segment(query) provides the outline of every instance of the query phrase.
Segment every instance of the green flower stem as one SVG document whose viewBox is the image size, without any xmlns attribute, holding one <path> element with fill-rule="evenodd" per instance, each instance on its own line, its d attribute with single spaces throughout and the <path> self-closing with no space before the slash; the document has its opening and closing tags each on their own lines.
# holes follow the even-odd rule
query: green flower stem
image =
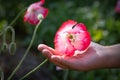
<svg viewBox="0 0 120 80">
<path fill-rule="evenodd" d="M 1 80 L 4 80 L 4 74 L 5 73 L 1 72 Z"/>
<path fill-rule="evenodd" d="M 15 32 L 13 28 L 11 26 L 10 29 L 12 33 L 12 42 L 16 41 L 15 40 Z"/>
<path fill-rule="evenodd" d="M 15 40 L 15 32 L 12 26 L 8 26 L 5 30 L 4 34 L 3 35 L 3 41 L 7 42 L 6 41 L 6 36 L 8 29 L 10 29 L 12 33 L 12 40 L 10 41 L 14 42 Z"/>
<path fill-rule="evenodd" d="M 16 19 L 12 19 L 14 20 L 8 25 L 10 26 L 14 24 L 15 22 L 19 17 L 27 8 L 26 6 L 23 10 L 21 10 L 15 18 Z"/>
<path fill-rule="evenodd" d="M 8 28 L 4 28 L 6 29 L 2 32 L 4 33 L 3 36 L 3 42 L 6 43 L 6 35 L 9 28 L 11 28 L 11 26 L 6 27 Z"/>
<path fill-rule="evenodd" d="M 32 70 L 29 72 L 19 80 L 24 80 L 26 78 L 34 72 L 36 71 L 49 60 L 47 59 L 44 60 L 44 61 Z"/>
<path fill-rule="evenodd" d="M 7 31 L 5 31 L 2 37 L 3 41 L 2 47 L 2 51 L 6 51 L 8 48 L 8 46 L 6 42 L 6 35 Z"/>
<path fill-rule="evenodd" d="M 8 26 L 5 30 L 5 35 L 4 33 L 6 39 L 6 34 L 9 28 L 11 30 L 12 34 L 12 42 L 16 41 L 15 40 L 15 33 L 14 29 L 10 26 Z M 3 41 L 4 41 L 4 40 L 3 39 Z"/>
<path fill-rule="evenodd" d="M 27 8 L 26 6 L 25 8 L 18 13 L 18 14 L 9 25 L 8 27 L 12 26 L 19 17 Z M 6 31 L 6 27 L 5 30 L 4 30 L 0 32 L 0 36 L 5 33 L 3 32 Z"/>
<path fill-rule="evenodd" d="M 27 55 L 32 45 L 36 35 L 37 30 L 42 20 L 43 19 L 41 19 L 35 28 L 32 38 L 32 39 L 25 53 L 17 66 L 12 73 L 7 80 L 10 80 L 15 73 L 21 65 L 23 61 Z"/>
<path fill-rule="evenodd" d="M 63 77 L 63 80 L 67 80 L 69 71 L 68 69 L 64 71 L 66 72 L 65 73 Z"/>
<path fill-rule="evenodd" d="M 0 67 L 0 78 L 1 76 L 0 80 L 4 80 L 4 74 L 2 70 L 1 69 Z"/>
</svg>

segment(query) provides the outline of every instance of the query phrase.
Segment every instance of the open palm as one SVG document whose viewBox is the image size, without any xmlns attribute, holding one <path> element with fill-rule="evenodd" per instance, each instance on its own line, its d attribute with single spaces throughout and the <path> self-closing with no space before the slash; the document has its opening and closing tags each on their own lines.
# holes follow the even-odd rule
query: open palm
<svg viewBox="0 0 120 80">
<path fill-rule="evenodd" d="M 70 69 L 83 71 L 95 69 L 104 68 L 104 65 L 103 65 L 105 61 L 104 56 L 102 52 L 104 50 L 103 46 L 93 42 L 91 42 L 90 46 L 86 52 L 82 54 L 78 54 L 77 56 L 70 56 L 72 57 L 66 56 L 60 56 L 58 52 L 57 54 L 57 50 L 56 52 L 55 49 L 52 48 L 47 46 L 48 45 L 41 44 L 38 46 L 38 50 L 42 52 L 44 56 L 45 56 L 52 62 L 56 65 L 62 68 L 66 69 Z"/>
</svg>

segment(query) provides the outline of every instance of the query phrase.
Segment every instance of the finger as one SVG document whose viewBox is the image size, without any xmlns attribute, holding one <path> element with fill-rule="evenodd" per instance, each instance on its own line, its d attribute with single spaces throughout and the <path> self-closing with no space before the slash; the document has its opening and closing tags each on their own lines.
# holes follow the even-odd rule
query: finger
<svg viewBox="0 0 120 80">
<path fill-rule="evenodd" d="M 60 70 L 60 68 L 63 69 L 67 69 L 68 67 L 63 64 L 60 63 L 56 60 L 51 59 L 51 63 L 52 62 L 56 65 L 58 66 L 56 69 L 58 69 L 58 67 L 59 67 Z"/>
<path fill-rule="evenodd" d="M 46 49 L 44 49 L 43 51 L 42 49 L 42 54 L 47 58 L 50 60 L 52 55 L 54 55 L 50 53 L 52 52 L 50 52 Z"/>
<path fill-rule="evenodd" d="M 70 61 L 66 61 L 64 57 L 63 59 L 62 56 L 53 55 L 51 58 L 52 60 L 58 64 L 65 66 L 67 69 L 68 67 L 68 62 Z"/>
<path fill-rule="evenodd" d="M 68 68 L 67 67 L 58 63 L 56 60 L 52 60 L 52 58 L 50 58 L 54 55 L 49 51 L 50 50 L 44 49 L 42 52 L 45 57 L 49 59 L 49 61 L 53 62 L 54 64 L 64 69 Z"/>
<path fill-rule="evenodd" d="M 38 46 L 38 50 L 41 51 L 46 48 L 46 45 L 42 44 L 39 44 Z"/>
<path fill-rule="evenodd" d="M 42 44 L 41 43 L 38 47 L 38 50 L 41 51 L 45 49 L 48 49 L 51 53 L 55 55 L 58 54 L 54 49 L 46 45 Z"/>
<path fill-rule="evenodd" d="M 79 66 L 77 65 L 81 63 L 81 60 L 79 63 L 78 61 L 76 58 L 77 57 L 67 57 L 69 56 L 61 57 L 53 56 L 52 59 L 56 60 L 57 63 L 63 65 L 67 67 L 67 69 L 74 69 L 72 70 L 78 69 Z M 78 63 L 77 64 L 77 62 L 78 62 Z"/>
</svg>

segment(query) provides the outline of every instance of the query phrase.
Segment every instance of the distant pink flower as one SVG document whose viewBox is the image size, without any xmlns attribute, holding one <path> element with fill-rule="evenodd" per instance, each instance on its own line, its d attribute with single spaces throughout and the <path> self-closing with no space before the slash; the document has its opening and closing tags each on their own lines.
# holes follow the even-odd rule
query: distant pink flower
<svg viewBox="0 0 120 80">
<path fill-rule="evenodd" d="M 24 16 L 24 22 L 26 22 L 26 21 L 31 24 L 35 25 L 38 24 L 39 20 L 38 19 L 38 15 L 41 14 L 42 14 L 44 18 L 46 17 L 48 13 L 48 9 L 41 6 L 43 5 L 45 1 L 43 0 L 40 1 L 32 4 L 28 7 L 28 8 L 25 15 Z"/>
<path fill-rule="evenodd" d="M 120 0 L 118 0 L 116 6 L 115 7 L 115 11 L 116 13 L 120 13 Z"/>
<path fill-rule="evenodd" d="M 87 50 L 91 41 L 91 38 L 89 33 L 86 28 L 86 26 L 82 23 L 78 23 L 72 20 L 67 20 L 69 21 L 64 22 L 57 32 L 56 33 L 54 41 L 55 49 L 59 54 L 59 55 L 63 55 L 74 56 L 78 54 L 81 54 Z"/>
</svg>

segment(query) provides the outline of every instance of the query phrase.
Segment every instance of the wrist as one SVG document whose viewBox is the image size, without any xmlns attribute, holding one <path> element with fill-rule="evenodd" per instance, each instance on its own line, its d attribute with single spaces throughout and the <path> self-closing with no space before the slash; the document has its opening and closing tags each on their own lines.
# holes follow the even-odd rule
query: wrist
<svg viewBox="0 0 120 80">
<path fill-rule="evenodd" d="M 105 62 L 104 65 L 105 63 L 105 68 L 120 68 L 120 62 L 119 64 L 120 56 L 120 44 L 116 45 L 108 46 L 104 46 L 104 54 L 103 52 L 104 56 L 104 60 Z"/>
</svg>

